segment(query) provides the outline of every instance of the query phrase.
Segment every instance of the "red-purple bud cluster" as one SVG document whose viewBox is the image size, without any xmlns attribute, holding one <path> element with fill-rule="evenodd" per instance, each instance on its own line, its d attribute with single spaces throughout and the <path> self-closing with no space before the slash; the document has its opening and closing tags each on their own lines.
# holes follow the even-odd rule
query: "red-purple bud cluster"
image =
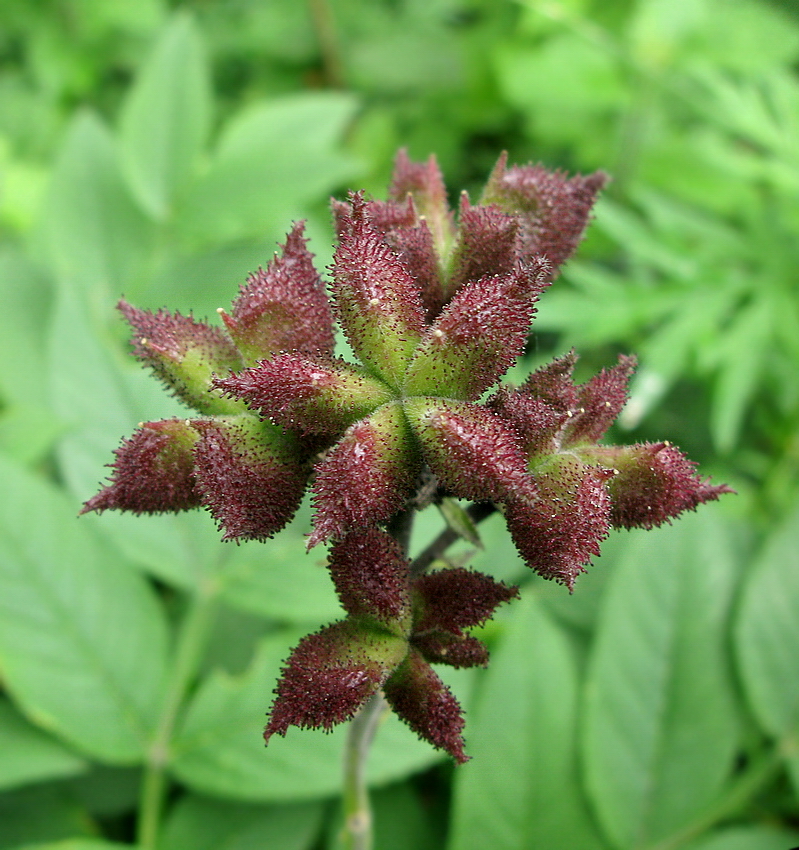
<svg viewBox="0 0 799 850">
<path fill-rule="evenodd" d="M 379 689 L 415 732 L 463 761 L 462 720 L 458 704 L 430 667 L 429 662 L 468 666 L 486 663 L 487 651 L 464 630 L 482 622 L 516 591 L 460 567 L 412 579 L 404 554 L 385 530 L 399 514 L 419 504 L 422 480 L 428 500 L 451 496 L 490 504 L 503 513 L 521 555 L 536 572 L 571 587 L 612 527 L 652 527 L 729 490 L 708 484 L 679 450 L 665 443 L 618 447 L 597 445 L 624 406 L 634 360 L 626 357 L 582 386 L 573 383 L 573 353 L 533 373 L 520 388 L 497 384 L 523 352 L 539 297 L 580 242 L 604 174 L 570 178 L 535 165 L 508 167 L 502 156 L 476 205 L 463 195 L 455 218 L 435 159 L 413 164 L 400 152 L 387 201 L 367 200 L 361 192 L 333 205 L 337 242 L 328 297 L 298 224 L 294 226 L 280 255 L 248 279 L 220 328 L 177 314 L 144 312 L 123 302 L 119 307 L 134 330 L 133 351 L 198 417 L 143 424 L 116 452 L 109 484 L 85 504 L 84 511 L 115 509 L 152 513 L 204 506 L 214 515 L 226 539 L 267 539 L 289 521 L 310 484 L 315 510 L 309 545 L 331 541 L 330 571 L 348 618 L 304 639 L 287 662 L 266 734 L 284 733 L 289 725 L 329 727 L 350 717 Z M 358 362 L 333 356 L 336 318 Z"/>
</svg>

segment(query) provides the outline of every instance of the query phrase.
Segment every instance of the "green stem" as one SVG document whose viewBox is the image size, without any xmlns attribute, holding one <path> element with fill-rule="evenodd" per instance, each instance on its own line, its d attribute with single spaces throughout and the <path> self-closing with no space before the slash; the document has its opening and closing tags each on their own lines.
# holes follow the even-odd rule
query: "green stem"
<svg viewBox="0 0 799 850">
<path fill-rule="evenodd" d="M 334 88 L 341 88 L 343 84 L 343 71 L 333 13 L 328 0 L 309 0 L 309 8 L 311 16 L 312 25 L 316 35 L 322 59 L 324 76 L 328 85 Z"/>
<path fill-rule="evenodd" d="M 366 760 L 379 723 L 387 706 L 382 693 L 378 692 L 362 708 L 350 724 L 344 758 L 344 823 L 341 843 L 343 850 L 371 850 L 373 837 L 371 810 L 366 780 Z"/>
<path fill-rule="evenodd" d="M 147 756 L 142 785 L 137 829 L 138 845 L 143 850 L 156 850 L 164 801 L 167 788 L 167 778 L 166 771 L 170 756 L 169 747 L 178 716 L 183 707 L 188 690 L 195 676 L 212 621 L 219 589 L 214 581 L 206 581 L 195 594 L 181 623 L 177 637 L 172 670 L 159 721 Z"/>
</svg>

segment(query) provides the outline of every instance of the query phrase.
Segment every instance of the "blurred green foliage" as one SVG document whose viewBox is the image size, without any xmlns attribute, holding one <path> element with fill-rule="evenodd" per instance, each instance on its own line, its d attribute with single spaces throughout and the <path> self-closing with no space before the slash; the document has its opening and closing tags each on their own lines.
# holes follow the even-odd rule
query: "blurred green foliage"
<svg viewBox="0 0 799 850">
<path fill-rule="evenodd" d="M 397 147 L 420 159 L 435 151 L 452 189 L 479 187 L 500 152 L 570 170 L 606 169 L 614 179 L 581 252 L 542 301 L 529 356 L 531 365 L 575 345 L 587 372 L 633 350 L 642 364 L 616 441 L 669 438 L 740 494 L 659 532 L 615 535 L 573 596 L 526 575 L 497 523 L 480 528 L 486 549 L 471 561 L 524 586 L 524 600 L 485 630 L 494 655 L 486 675 L 451 677 L 467 709 L 468 766 L 454 770 L 393 720 L 380 729 L 371 759 L 379 850 L 505 848 L 652 850 L 784 850 L 799 843 L 799 285 L 799 10 L 793 0 L 242 0 L 35 0 L 5 0 L 0 8 L 0 710 L 0 850 L 105 850 L 126 845 L 159 850 L 336 848 L 341 734 L 298 733 L 261 748 L 259 734 L 281 659 L 300 634 L 339 615 L 320 556 L 303 554 L 308 511 L 269 545 L 223 546 L 207 516 L 74 518 L 116 445 L 141 420 L 178 415 L 179 408 L 131 360 L 114 304 L 122 293 L 137 306 L 209 313 L 232 298 L 248 272 L 267 261 L 293 220 L 304 217 L 321 265 L 330 261 L 327 197 L 355 186 L 382 194 Z M 435 516 L 418 519 L 416 546 L 438 530 Z"/>
</svg>

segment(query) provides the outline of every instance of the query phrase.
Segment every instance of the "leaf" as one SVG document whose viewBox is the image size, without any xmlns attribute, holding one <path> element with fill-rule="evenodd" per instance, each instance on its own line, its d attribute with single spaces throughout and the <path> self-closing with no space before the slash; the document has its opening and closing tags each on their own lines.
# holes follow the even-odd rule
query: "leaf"
<svg viewBox="0 0 799 850">
<path fill-rule="evenodd" d="M 84 812 L 64 790 L 52 784 L 45 784 L 0 794 L 0 850 L 27 850 L 27 846 L 42 842 L 56 842 L 74 836 L 82 836 L 88 833 L 90 826 Z"/>
<path fill-rule="evenodd" d="M 439 510 L 449 528 L 472 545 L 482 549 L 483 545 L 480 539 L 478 528 L 467 513 L 455 499 L 444 497 L 438 505 Z"/>
<path fill-rule="evenodd" d="M 320 625 L 342 618 L 342 610 L 328 572 L 318 555 L 306 553 L 305 537 L 296 525 L 289 527 L 269 541 L 268 545 L 244 543 L 236 548 L 221 575 L 223 601 L 233 606 L 281 622 Z"/>
<path fill-rule="evenodd" d="M 39 229 L 45 260 L 56 276 L 80 282 L 84 290 L 114 300 L 126 289 L 129 281 L 141 270 L 152 246 L 153 228 L 134 203 L 122 178 L 117 160 L 114 140 L 106 126 L 92 112 L 80 111 L 72 119 L 57 158 Z"/>
<path fill-rule="evenodd" d="M 15 848 L 15 850 L 138 850 L 135 845 L 108 842 L 103 840 L 91 838 L 77 838 L 43 844 L 27 844 L 21 847 Z"/>
<path fill-rule="evenodd" d="M 763 551 L 747 574 L 734 631 L 735 649 L 746 696 L 757 720 L 765 731 L 779 740 L 799 736 L 799 679 L 796 668 L 796 660 L 799 655 L 799 523 L 799 503 L 785 521 L 770 537 Z M 799 756 L 794 755 L 789 762 L 795 789 L 799 789 Z"/>
<path fill-rule="evenodd" d="M 282 850 L 306 850 L 315 844 L 321 829 L 324 807 L 322 803 L 304 803 L 282 806 L 256 806 L 205 797 L 189 793 L 175 806 L 165 826 L 158 850 L 262 850 L 267 847 Z"/>
<path fill-rule="evenodd" d="M 563 631 L 551 619 L 529 588 L 521 601 L 510 610 L 504 621 L 507 630 L 495 650 L 466 727 L 467 749 L 474 760 L 456 770 L 451 832 L 448 850 L 469 850 L 489 847 L 493 850 L 569 847 L 592 850 L 604 847 L 588 814 L 586 802 L 580 791 L 577 760 L 578 676 L 574 654 Z"/>
<path fill-rule="evenodd" d="M 78 774 L 87 769 L 87 763 L 68 748 L 24 719 L 7 699 L 0 697 L 0 751 L 2 755 L 0 762 L 0 789 L 12 788 L 33 782 Z"/>
<path fill-rule="evenodd" d="M 195 791 L 246 801 L 277 802 L 303 800 L 339 794 L 341 785 L 341 763 L 346 724 L 336 727 L 330 735 L 318 730 L 290 729 L 285 739 L 275 735 L 265 749 L 262 734 L 280 668 L 301 635 L 297 632 L 282 632 L 264 640 L 249 670 L 242 676 L 233 677 L 223 673 L 212 674 L 199 689 L 173 742 L 171 768 L 177 777 Z M 368 764 L 370 783 L 376 785 L 388 783 L 419 771 L 445 758 L 417 737 L 391 712 L 382 723 L 372 747 Z M 470 671 L 455 671 L 446 677 L 449 683 L 457 682 L 459 695 L 471 680 Z"/>
<path fill-rule="evenodd" d="M 799 846 L 799 831 L 786 831 L 765 826 L 742 826 L 723 829 L 712 833 L 695 842 L 685 846 L 684 850 L 787 850 Z"/>
<path fill-rule="evenodd" d="M 339 140 L 355 111 L 357 103 L 349 94 L 330 92 L 306 92 L 255 104 L 234 117 L 226 127 L 208 171 L 189 191 L 176 222 L 179 231 L 190 239 L 204 239 L 215 243 L 272 233 L 285 233 L 289 220 L 296 218 L 305 205 L 313 203 L 358 173 L 357 162 L 339 150 Z"/>
<path fill-rule="evenodd" d="M 121 156 L 124 172 L 136 197 L 147 212 L 158 221 L 168 218 L 176 194 L 185 187 L 195 170 L 209 133 L 212 108 L 209 73 L 200 35 L 190 16 L 178 12 L 164 29 L 152 54 L 138 73 L 135 83 L 122 108 L 120 128 Z"/>
<path fill-rule="evenodd" d="M 142 756 L 152 731 L 160 701 L 166 657 L 166 630 L 162 613 L 144 580 L 100 547 L 74 517 L 74 509 L 54 489 L 0 457 L 0 478 L 5 483 L 0 493 L 0 662 L 6 687 L 27 714 L 41 727 L 52 731 L 82 751 L 111 762 L 133 762 Z"/>
<path fill-rule="evenodd" d="M 738 739 L 737 717 L 725 650 L 726 617 L 736 575 L 726 531 L 709 509 L 655 531 L 630 533 L 627 554 L 616 567 L 606 591 L 588 671 L 586 710 L 583 742 L 587 788 L 603 828 L 616 847 L 623 848 L 643 847 L 676 831 L 716 798 L 730 771 Z"/>
</svg>

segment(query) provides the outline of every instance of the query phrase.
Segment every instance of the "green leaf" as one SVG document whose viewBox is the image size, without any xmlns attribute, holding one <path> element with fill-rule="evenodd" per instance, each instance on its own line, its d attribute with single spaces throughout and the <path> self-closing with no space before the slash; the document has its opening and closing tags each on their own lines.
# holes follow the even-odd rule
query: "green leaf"
<svg viewBox="0 0 799 850">
<path fill-rule="evenodd" d="M 316 844 L 321 827 L 324 808 L 323 803 L 305 803 L 283 806 L 257 806 L 209 798 L 188 793 L 174 808 L 165 827 L 158 850 L 263 850 L 268 847 L 283 850 L 306 850 Z"/>
<path fill-rule="evenodd" d="M 0 697 L 0 775 L 0 790 L 48 779 L 78 774 L 87 769 L 87 763 L 65 746 L 24 719 L 7 699 Z"/>
<path fill-rule="evenodd" d="M 192 239 L 204 239 L 215 243 L 272 233 L 284 233 L 288 222 L 310 203 L 314 203 L 358 174 L 357 162 L 340 151 L 339 140 L 354 114 L 357 104 L 351 95 L 331 92 L 307 92 L 255 104 L 233 118 L 225 129 L 208 172 L 189 190 L 176 224 L 181 233 Z"/>
<path fill-rule="evenodd" d="M 219 575 L 222 582 L 222 599 L 230 605 L 280 622 L 319 625 L 342 618 L 342 610 L 324 561 L 318 554 L 306 552 L 304 529 L 295 525 L 288 528 L 270 540 L 266 547 L 261 544 L 242 544 L 232 553 L 224 571 Z"/>
<path fill-rule="evenodd" d="M 310 799 L 338 794 L 340 790 L 342 749 L 347 730 L 345 724 L 336 727 L 330 735 L 318 730 L 291 729 L 285 739 L 276 735 L 264 749 L 262 733 L 281 666 L 300 637 L 298 632 L 282 632 L 264 641 L 249 670 L 242 676 L 231 676 L 224 673 L 212 674 L 199 689 L 173 742 L 171 768 L 180 780 L 197 792 L 251 801 L 275 802 Z M 370 782 L 377 785 L 397 780 L 439 762 L 444 756 L 417 737 L 391 712 L 382 723 L 371 750 L 368 766 Z M 460 695 L 471 680 L 470 671 L 444 671 L 448 682 Z"/>
<path fill-rule="evenodd" d="M 711 510 L 654 531 L 630 533 L 627 554 L 616 567 L 606 591 L 588 671 L 584 747 L 587 788 L 607 837 L 619 848 L 641 847 L 674 833 L 715 799 L 730 772 L 738 740 L 738 723 L 725 649 L 726 617 L 737 574 L 727 534 Z"/>
<path fill-rule="evenodd" d="M 27 844 L 21 847 L 15 848 L 15 850 L 138 850 L 135 845 L 108 842 L 103 840 L 90 838 L 77 838 L 43 844 Z"/>
<path fill-rule="evenodd" d="M 200 35 L 191 18 L 186 13 L 178 13 L 164 29 L 152 54 L 140 71 L 122 109 L 120 129 L 121 155 L 124 172 L 135 195 L 145 210 L 157 220 L 164 220 L 169 216 L 176 193 L 185 187 L 193 174 L 208 137 L 212 109 L 209 74 Z"/>
<path fill-rule="evenodd" d="M 75 518 L 74 509 L 56 490 L 0 457 L 0 478 L 5 483 L 0 493 L 0 661 L 5 683 L 27 715 L 43 728 L 51 730 L 82 751 L 111 762 L 131 762 L 143 756 L 159 707 L 165 665 L 166 631 L 162 613 L 144 580 L 99 546 Z"/>
<path fill-rule="evenodd" d="M 141 270 L 151 250 L 153 232 L 152 227 L 133 201 L 120 173 L 114 140 L 106 126 L 92 113 L 83 111 L 76 114 L 68 128 L 65 140 L 58 155 L 40 226 L 45 259 L 56 276 L 80 282 L 85 290 L 110 300 L 128 288 L 128 284 Z"/>
<path fill-rule="evenodd" d="M 522 600 L 511 609 L 503 622 L 508 629 L 492 653 L 491 663 L 478 692 L 475 708 L 469 714 L 466 732 L 467 750 L 474 760 L 456 770 L 449 850 L 469 850 L 489 847 L 493 850 L 569 847 L 592 850 L 604 847 L 589 817 L 586 802 L 580 790 L 577 761 L 578 675 L 574 655 L 565 635 L 528 589 Z"/>
<path fill-rule="evenodd" d="M 17 850 L 41 842 L 58 842 L 63 839 L 86 835 L 89 831 L 90 825 L 84 812 L 64 790 L 53 785 L 47 784 L 0 794 L 0 850 Z"/>
<path fill-rule="evenodd" d="M 799 846 L 799 831 L 789 831 L 763 826 L 742 826 L 719 830 L 697 841 L 685 846 L 684 850 L 786 850 Z"/>
<path fill-rule="evenodd" d="M 749 572 L 743 590 L 734 633 L 736 654 L 747 699 L 759 723 L 766 732 L 779 740 L 799 736 L 799 678 L 796 673 L 796 660 L 799 655 L 799 526 L 799 504 L 774 533 Z M 799 756 L 794 755 L 789 762 L 795 789 L 799 789 Z"/>
<path fill-rule="evenodd" d="M 439 510 L 449 528 L 472 545 L 482 549 L 483 547 L 477 527 L 468 514 L 455 499 L 444 497 L 438 505 Z"/>
</svg>

